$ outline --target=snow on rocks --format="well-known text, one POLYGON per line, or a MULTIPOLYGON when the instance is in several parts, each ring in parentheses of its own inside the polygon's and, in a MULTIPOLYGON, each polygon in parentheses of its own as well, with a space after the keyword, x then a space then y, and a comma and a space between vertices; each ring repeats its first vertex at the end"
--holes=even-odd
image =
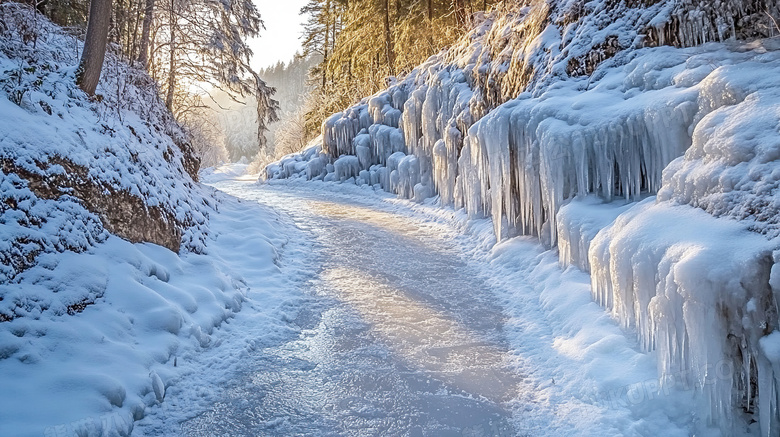
POLYGON ((771 237, 780 236, 780 170, 777 163, 780 157, 780 78, 767 72, 780 68, 780 60, 775 52, 763 52, 780 49, 780 43, 772 40, 753 44, 759 54, 753 59, 718 68, 703 81, 699 101, 700 111, 696 118, 700 120, 693 132, 693 143, 682 158, 675 160, 664 172, 664 186, 659 192, 659 199, 687 204, 703 209, 716 216, 732 217, 750 224, 751 229, 771 237))

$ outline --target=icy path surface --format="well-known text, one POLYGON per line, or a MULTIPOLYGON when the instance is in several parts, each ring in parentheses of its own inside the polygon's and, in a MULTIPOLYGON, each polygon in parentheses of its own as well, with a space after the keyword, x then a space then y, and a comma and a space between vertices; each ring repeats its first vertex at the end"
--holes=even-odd
POLYGON ((459 256, 454 246, 445 242, 433 227, 414 223, 398 215, 374 210, 335 195, 324 199, 321 193, 289 192, 281 188, 260 187, 242 182, 222 182, 215 186, 238 197, 265 203, 288 213, 314 243, 309 264, 312 274, 309 306, 302 308, 293 322, 302 329, 298 338, 279 346, 259 351, 255 359, 210 410, 182 424, 184 434, 195 436, 230 435, 340 435, 358 433, 365 435, 515 435, 507 402, 516 397, 520 376, 509 368, 508 346, 502 335, 502 313, 484 284, 459 256))
POLYGON ((463 215, 434 205, 418 205, 358 186, 284 180, 261 186, 250 181, 224 180, 214 186, 245 201, 247 211, 221 211, 225 214, 254 214, 251 203, 276 209, 281 224, 288 229, 287 242, 279 248, 278 264, 285 282, 276 284, 253 272, 242 240, 251 230, 223 229, 223 241, 236 246, 231 258, 253 289, 278 289, 290 299, 278 310, 267 310, 262 292, 249 293, 249 304, 226 326, 212 335, 217 343, 192 360, 193 373, 169 387, 165 401, 137 425, 133 435, 240 436, 271 435, 356 435, 613 436, 644 435, 689 436, 696 421, 687 395, 653 394, 657 384, 653 357, 637 351, 636 343, 590 297, 589 276, 575 269, 561 270, 555 252, 545 252, 534 239, 516 238, 495 246, 490 220, 467 221, 463 215))

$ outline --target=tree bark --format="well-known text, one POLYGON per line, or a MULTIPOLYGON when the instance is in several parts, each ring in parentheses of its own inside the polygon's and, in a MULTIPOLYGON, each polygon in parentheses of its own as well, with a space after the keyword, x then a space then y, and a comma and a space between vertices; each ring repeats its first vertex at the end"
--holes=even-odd
POLYGON ((149 44, 151 24, 152 24, 155 0, 146 0, 142 30, 138 61, 143 65, 144 69, 148 69, 148 62, 149 44))
POLYGON ((129 41, 130 52, 129 59, 132 60, 137 59, 138 53, 138 48, 139 26, 142 23, 140 11, 143 1, 139 1, 135 2, 133 10, 137 13, 133 14, 134 18, 132 22, 132 28, 130 31, 131 38, 129 41))
POLYGON ((112 0, 91 0, 87 32, 84 47, 79 66, 76 73, 76 82, 84 92, 91 96, 94 95, 97 85, 99 81, 105 56, 109 28, 111 16, 112 0))
POLYGON ((325 8, 325 28, 323 46, 323 51, 322 72, 322 86, 324 90, 327 80, 327 66, 329 51, 329 42, 330 20, 330 0, 327 0, 325 8))
POLYGON ((390 9, 389 0, 384 0, 384 25, 385 35, 386 57, 387 64, 389 68, 390 76, 395 75, 394 62, 394 57, 392 39, 392 35, 390 25, 390 9))
POLYGON ((176 82, 175 77, 175 44, 176 32, 175 34, 176 24, 175 0, 170 0, 170 8, 169 15, 170 19, 169 54, 168 86, 166 96, 166 107, 173 113, 173 102, 176 82))

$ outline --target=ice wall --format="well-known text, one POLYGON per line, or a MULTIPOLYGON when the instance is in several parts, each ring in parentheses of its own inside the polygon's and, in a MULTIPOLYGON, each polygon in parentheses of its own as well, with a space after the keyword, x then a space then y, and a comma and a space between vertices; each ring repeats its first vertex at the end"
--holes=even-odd
POLYGON ((381 184, 382 188, 408 198, 425 193, 438 194, 444 204, 466 207, 471 214, 490 214, 494 219, 498 238, 506 232, 537 235, 550 247, 558 241, 554 216, 567 198, 594 192, 609 200, 616 197, 637 200, 642 192, 656 192, 660 187, 662 169, 673 159, 681 155, 691 143, 689 129, 698 110, 696 103, 698 92, 695 86, 681 87, 677 81, 695 81, 696 73, 689 72, 682 78, 675 74, 688 57, 695 54, 667 49, 667 53, 656 53, 652 60, 667 58, 665 64, 650 63, 646 57, 639 58, 621 69, 615 69, 590 89, 583 90, 584 83, 574 81, 536 97, 526 94, 496 109, 477 121, 473 109, 476 97, 463 70, 434 63, 420 69, 415 76, 342 113, 332 116, 323 124, 323 147, 333 159, 345 154, 358 156, 360 169, 368 171, 372 165, 387 165, 389 156, 398 152, 415 156, 388 170, 389 174, 381 184))
POLYGON ((673 205, 650 198, 630 209, 599 233, 592 242, 589 251, 593 294, 595 300, 608 308, 626 329, 634 330, 643 350, 656 352, 661 389, 695 390, 703 401, 697 416, 702 422, 719 426, 723 435, 734 435, 742 421, 734 421, 739 411, 754 413, 760 418, 762 435, 770 436, 778 434, 777 385, 777 359, 761 352, 760 343, 764 337, 777 329, 777 300, 769 284, 773 244, 761 235, 748 231, 741 222, 714 218, 702 210, 685 205, 673 205))
MULTIPOLYGON (((669 37, 669 23, 687 20, 673 44, 680 46, 724 39, 745 31, 735 22, 713 34, 710 25, 740 2, 722 2, 715 9, 678 1, 610 8, 591 1, 592 12, 577 8, 581 1, 554 2, 484 18, 460 44, 428 60, 399 83, 328 119, 323 126, 323 155, 313 154, 303 160, 320 170, 304 174, 309 178, 366 184, 418 201, 437 195, 441 204, 465 209, 471 217, 491 216, 498 239, 520 234, 536 236, 548 247, 558 247, 562 265, 592 272, 594 299, 610 310, 626 329, 635 330, 643 348, 658 355, 659 373, 669 384, 701 393, 701 423, 719 426, 726 436, 745 418, 736 413, 740 407, 759 420, 764 435, 777 435, 780 362, 780 337, 776 333, 780 267, 772 267, 780 255, 772 256, 780 229, 780 138, 778 79, 780 48, 774 40, 743 43, 710 44, 693 48, 641 47, 658 43, 643 38, 648 25, 669 37), (695 11, 707 9, 711 15, 697 18, 695 11)), ((739 16, 756 20, 752 5, 739 16)))
MULTIPOLYGON (((702 420, 719 425, 724 436, 736 433, 735 406, 756 416, 765 437, 780 434, 780 415, 777 398, 780 378, 780 337, 777 333, 779 294, 771 276, 778 272, 778 188, 780 184, 780 92, 780 81, 771 72, 780 68, 776 41, 763 41, 741 47, 755 50, 751 53, 723 53, 719 57, 724 65, 713 69, 698 85, 697 110, 691 126, 693 145, 665 169, 658 199, 648 199, 620 215, 593 238, 588 251, 594 299, 611 310, 625 328, 634 329, 643 349, 657 353, 660 379, 668 385, 696 389, 703 399, 702 420)), ((563 250, 578 240, 575 229, 569 228, 563 250)), ((567 249, 575 261, 582 251, 567 249)))

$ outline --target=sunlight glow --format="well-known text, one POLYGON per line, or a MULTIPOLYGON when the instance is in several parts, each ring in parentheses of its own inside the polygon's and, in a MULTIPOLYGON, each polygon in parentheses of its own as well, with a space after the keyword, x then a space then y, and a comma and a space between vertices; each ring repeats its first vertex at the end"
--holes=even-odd
POLYGON ((260 38, 254 38, 248 42, 254 53, 251 64, 254 69, 261 69, 275 64, 279 61, 284 62, 290 61, 301 48, 300 36, 303 31, 302 23, 303 19, 299 14, 300 9, 306 4, 306 0, 290 0, 286 1, 270 0, 254 0, 263 21, 266 29, 261 31, 260 38))
POLYGON ((409 296, 402 290, 394 288, 363 272, 353 269, 335 268, 323 272, 323 277, 340 292, 340 297, 353 306, 367 322, 372 324, 374 330, 383 337, 393 351, 413 366, 424 370, 427 374, 471 395, 497 402, 509 401, 516 396, 520 382, 516 375, 507 367, 503 352, 487 341, 480 339, 451 319, 409 296))
POLYGON ((322 201, 307 201, 308 206, 318 214, 333 217, 349 218, 353 220, 366 222, 378 227, 395 232, 401 235, 413 237, 423 234, 426 235, 426 239, 416 239, 416 242, 430 248, 435 249, 434 245, 438 242, 430 239, 431 234, 435 235, 440 234, 443 238, 448 229, 443 226, 434 222, 419 223, 417 226, 410 226, 410 218, 365 207, 350 205, 348 207, 341 203, 322 201))

